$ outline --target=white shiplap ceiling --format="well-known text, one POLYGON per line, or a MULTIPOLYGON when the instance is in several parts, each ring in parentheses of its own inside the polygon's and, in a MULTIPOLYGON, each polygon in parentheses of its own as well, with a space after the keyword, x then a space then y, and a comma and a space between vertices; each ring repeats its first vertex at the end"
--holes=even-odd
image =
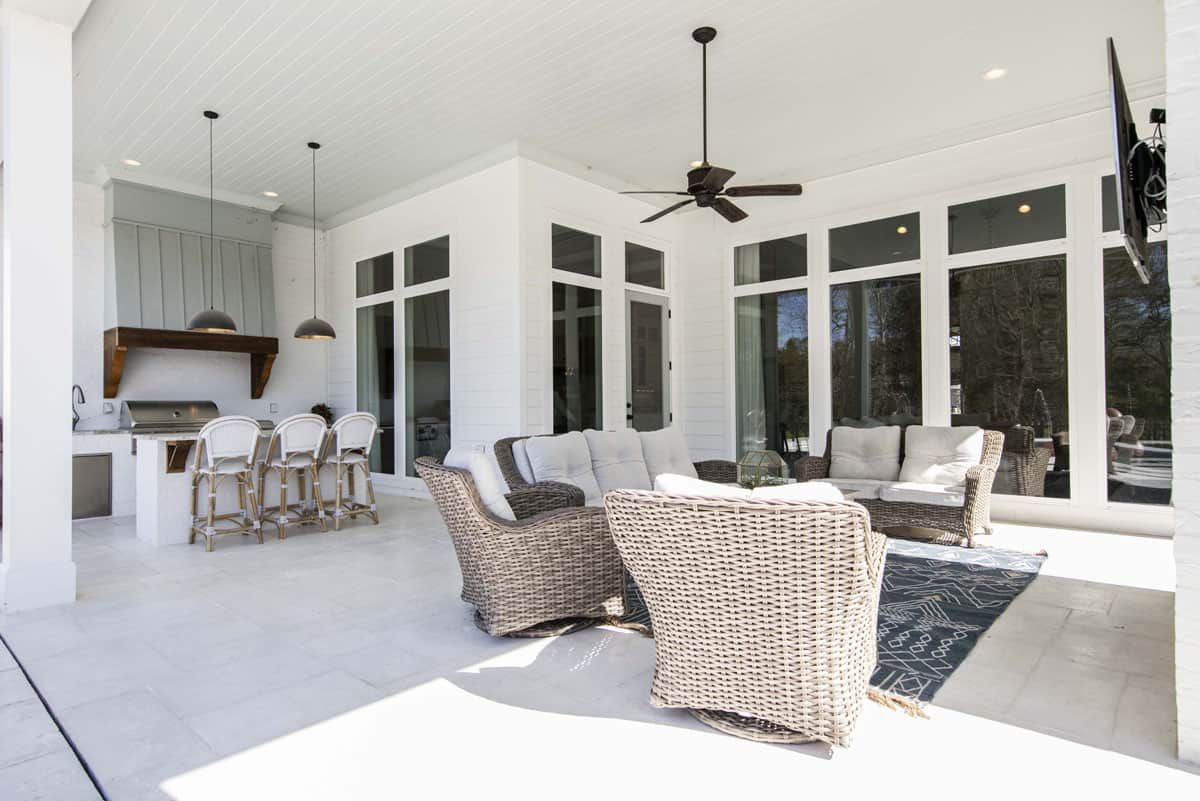
POLYGON ((804 181, 1105 107, 1104 36, 1115 35, 1131 97, 1162 92, 1164 38, 1162 0, 925 0, 921 2, 796 0, 256 0, 95 0, 75 33, 75 139, 77 172, 119 171, 122 158, 137 158, 146 173, 187 184, 207 185, 207 129, 200 110, 216 109, 217 186, 247 196, 275 190, 289 213, 310 214, 310 140, 321 141, 319 217, 335 216, 508 143, 520 142, 593 168, 635 186, 670 189, 682 184, 687 162, 699 156, 699 48, 688 35, 698 24, 713 24, 720 32, 710 49, 710 160, 738 171, 737 183, 786 178, 804 181), (1003 80, 983 81, 980 74, 997 65, 1009 70, 1003 80))

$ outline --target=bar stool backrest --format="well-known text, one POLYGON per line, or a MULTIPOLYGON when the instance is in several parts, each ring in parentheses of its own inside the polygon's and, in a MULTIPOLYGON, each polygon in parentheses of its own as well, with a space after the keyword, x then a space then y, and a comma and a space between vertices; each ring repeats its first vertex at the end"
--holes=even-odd
POLYGON ((197 448, 196 467, 199 468, 202 450, 207 460, 208 469, 214 469, 221 463, 228 460, 236 460, 243 463, 248 467, 254 463, 257 453, 261 429, 257 421, 247 416, 231 415, 217 418, 207 423, 198 433, 198 441, 203 448, 197 448))
POLYGON ((280 422, 275 428, 272 434, 272 441, 268 448, 268 457, 277 443, 281 456, 285 459, 294 454, 305 454, 317 458, 326 438, 327 430, 325 419, 315 414, 304 413, 291 416, 280 422))
POLYGON ((348 452, 359 452, 368 457, 378 429, 378 423, 375 415, 365 412, 355 412, 343 416, 333 423, 330 430, 335 450, 333 458, 340 461, 341 457, 348 452))

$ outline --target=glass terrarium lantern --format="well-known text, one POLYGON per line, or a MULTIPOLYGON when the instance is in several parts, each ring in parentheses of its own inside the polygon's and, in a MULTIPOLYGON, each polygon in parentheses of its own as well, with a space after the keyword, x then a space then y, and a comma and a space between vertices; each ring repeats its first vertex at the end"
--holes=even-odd
POLYGON ((786 483, 788 476, 788 468, 782 457, 776 452, 772 450, 750 450, 742 457, 737 466, 738 482, 743 487, 752 488, 760 486, 786 483))

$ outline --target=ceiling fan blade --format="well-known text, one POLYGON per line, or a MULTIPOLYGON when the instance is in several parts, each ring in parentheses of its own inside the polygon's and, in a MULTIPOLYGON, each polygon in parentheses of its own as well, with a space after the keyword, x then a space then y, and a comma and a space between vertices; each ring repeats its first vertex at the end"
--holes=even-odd
POLYGON ((675 204, 660 211, 641 221, 642 223, 646 223, 654 221, 660 218, 694 202, 693 198, 675 204))
POLYGON ((730 197, 765 196, 793 196, 802 194, 802 184, 764 184, 733 187, 728 187, 724 190, 724 194, 730 197))
POLYGON ((701 183, 701 188, 708 191, 717 192, 721 190, 726 182, 736 173, 734 171, 723 168, 712 166, 708 170, 701 183))
POLYGON ((690 194, 684 191, 664 190, 637 190, 635 191, 623 191, 618 194, 628 195, 637 194, 665 194, 687 196, 690 194))
POLYGON ((730 222, 736 223, 748 217, 749 215, 730 201, 722 197, 716 199, 713 203, 712 208, 730 222))

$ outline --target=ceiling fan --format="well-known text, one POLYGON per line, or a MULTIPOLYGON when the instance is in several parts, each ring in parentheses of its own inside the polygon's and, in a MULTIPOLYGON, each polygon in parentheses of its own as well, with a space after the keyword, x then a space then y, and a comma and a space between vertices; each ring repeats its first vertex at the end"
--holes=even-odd
POLYGON ((687 191, 629 191, 620 194, 667 194, 690 197, 643 219, 643 223, 651 222, 693 203, 702 208, 711 208, 730 222, 739 222, 749 215, 729 200, 730 197, 769 196, 794 196, 802 193, 801 184, 772 184, 726 187, 726 183, 734 175, 734 171, 709 164, 707 156, 707 45, 716 38, 717 31, 712 27, 704 26, 692 31, 692 38, 702 46, 703 104, 703 159, 699 162, 693 162, 687 174, 687 191))

